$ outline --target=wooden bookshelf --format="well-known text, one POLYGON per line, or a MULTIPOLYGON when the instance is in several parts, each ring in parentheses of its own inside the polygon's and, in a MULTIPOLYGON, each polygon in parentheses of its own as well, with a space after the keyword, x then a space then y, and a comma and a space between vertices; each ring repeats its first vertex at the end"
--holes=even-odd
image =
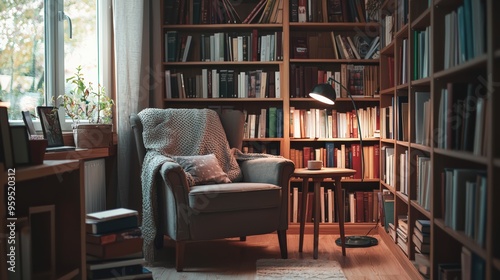
MULTIPOLYGON (((376 22, 357 22, 353 20, 337 22, 328 22, 321 20, 302 22, 294 22, 292 15, 292 0, 282 0, 282 18, 279 23, 211 24, 165 24, 166 13, 162 12, 161 21, 161 48, 162 70, 185 75, 192 77, 201 73, 201 69, 232 70, 236 72, 257 70, 268 71, 276 71, 280 76, 280 88, 281 96, 274 98, 261 97, 253 98, 168 98, 165 94, 168 84, 164 78, 162 82, 162 99, 164 108, 212 108, 218 110, 228 108, 244 110, 251 114, 259 114, 261 109, 276 107, 283 111, 282 137, 245 137, 243 146, 259 150, 259 146, 270 147, 284 157, 291 158, 291 149, 301 149, 306 146, 312 146, 323 149, 328 142, 333 142, 337 146, 344 145, 348 147, 359 143, 359 137, 323 137, 293 138, 289 118, 291 108, 306 110, 312 109, 328 110, 329 115, 332 109, 344 113, 353 110, 350 98, 343 96, 337 99, 334 107, 325 105, 307 97, 307 92, 297 96, 291 94, 295 76, 292 77, 292 68, 304 68, 313 66, 320 70, 341 71, 341 65, 363 65, 378 67, 379 59, 372 57, 366 59, 360 55, 360 59, 333 57, 332 32, 336 35, 348 36, 361 35, 371 38, 378 36, 380 23, 376 22), (254 29, 260 35, 273 34, 280 31, 282 40, 282 57, 271 61, 230 61, 226 56, 225 61, 201 61, 201 36, 222 32, 237 36, 253 33, 254 29), (178 37, 191 35, 193 43, 186 62, 168 61, 168 54, 164 51, 168 44, 163 38, 169 32, 177 32, 178 37), (296 35, 307 39, 309 54, 308 58, 294 57, 294 44, 296 35)), ((346 180, 346 188, 370 190, 378 189, 379 178, 367 178, 363 180, 355 179, 346 180)), ((355 98, 357 108, 379 107, 378 89, 369 95, 355 98)), ((253 0, 249 1, 240 1, 235 7, 241 19, 246 18, 260 1, 253 0)), ((379 144, 379 139, 369 135, 363 137, 364 146, 374 146, 379 144)), ((322 225, 322 231, 334 230, 338 224, 334 224, 330 227, 322 225)), ((163 12, 169 1, 161 1, 160 8, 163 12)), ((313 81, 308 89, 302 91, 309 91, 317 82, 313 81)), ((373 82, 378 83, 378 73, 373 82)), ((299 185, 301 184, 292 180, 292 184, 299 185)), ((320 0, 313 5, 324 2, 320 0)), ((373 223, 366 223, 371 227, 373 223)))
MULTIPOLYGON (((382 107, 392 105, 396 116, 399 111, 397 97, 408 96, 409 110, 409 142, 403 143, 389 139, 381 139, 381 146, 392 147, 396 156, 408 150, 407 166, 409 195, 401 195, 400 185, 390 186, 381 180, 381 190, 387 190, 397 196, 394 203, 395 227, 398 215, 408 215, 408 229, 407 256, 398 245, 381 227, 379 232, 403 265, 413 271, 416 278, 425 279, 419 273, 418 265, 413 265, 417 251, 411 237, 415 230, 415 220, 426 219, 431 223, 430 279, 441 279, 439 265, 443 263, 460 263, 463 248, 475 256, 474 266, 483 267, 484 279, 498 279, 500 275, 500 241, 495 240, 500 232, 500 216, 494 205, 500 197, 500 192, 497 187, 500 181, 499 146, 500 134, 494 123, 497 108, 500 100, 495 93, 498 89, 498 77, 500 73, 499 46, 499 33, 495 28, 500 22, 497 13, 500 9, 500 4, 493 0, 476 1, 446 0, 423 1, 415 0, 386 0, 382 7, 382 13, 396 15, 402 11, 401 5, 406 1, 409 5, 407 27, 393 33, 393 39, 381 52, 381 73, 386 73, 392 66, 395 85, 388 85, 389 77, 381 77, 382 93, 380 101, 382 107), (457 198, 446 200, 450 190, 445 184, 449 178, 441 176, 459 176, 448 172, 458 169, 475 169, 480 170, 472 181, 478 180, 474 187, 485 186, 485 203, 466 206, 459 203, 456 209, 470 209, 476 223, 483 216, 484 226, 476 226, 472 233, 467 230, 470 224, 464 223, 465 230, 452 221, 461 218, 471 221, 457 212, 452 214, 449 206, 464 200, 457 198), (473 22, 474 27, 483 19, 485 32, 465 32, 466 39, 462 42, 457 38, 457 44, 463 44, 472 51, 458 54, 466 59, 447 61, 448 56, 457 46, 450 46, 447 27, 454 24, 448 15, 459 10, 465 14, 468 8, 459 8, 466 3, 483 3, 483 15, 473 22), (464 117, 477 112, 476 101, 485 98, 484 129, 477 138, 467 134, 467 130, 448 130, 453 117, 460 116, 464 123, 469 120, 464 117), (429 141, 422 143, 416 141, 418 123, 416 116, 418 108, 415 98, 416 92, 429 92, 429 141), (429 157, 430 171, 427 175, 430 180, 430 192, 422 198, 430 200, 430 207, 424 207, 419 199, 419 174, 417 161, 419 157, 429 157), (463 111, 450 107, 445 111, 446 102, 460 102, 464 96, 476 96, 472 109, 463 111), (423 32, 427 29, 431 30, 428 40, 428 62, 422 65, 423 47, 416 32, 423 32), (401 64, 403 60, 399 50, 403 39, 408 39, 406 69, 402 69, 401 64), (476 143, 480 140, 479 151, 472 151, 464 139, 472 139, 476 143), (400 83, 398 68, 407 73, 409 85, 400 83), (473 44, 471 49, 468 41, 483 41, 483 49, 473 44), (394 65, 390 65, 385 61, 387 57, 394 57, 394 65), (483 242, 478 235, 478 230, 484 230, 483 242), (423 66, 429 67, 425 72, 416 72, 423 66), (441 96, 447 97, 449 101, 442 101, 441 96), (484 211, 484 216, 478 215, 478 211, 484 211), (478 90, 472 95, 470 88, 478 90), (442 111, 448 114, 444 119, 442 111), (491 89, 481 91, 482 87, 491 89), (460 95, 466 91, 468 95, 460 95), (464 85, 465 91, 459 86, 464 85)), ((393 158, 393 176, 399 176, 401 161, 397 156, 393 158)), ((398 132, 399 120, 394 116, 394 131, 398 132)), ((476 273, 470 279, 479 279, 476 273)))
MULTIPOLYGON (((33 166, 18 167, 13 170, 5 170, 4 166, 0 164, 2 171, 0 176, 3 189, 0 193, 0 198, 3 202, 12 200, 10 195, 13 191, 9 182, 15 181, 14 195, 15 207, 12 213, 5 206, 0 210, 0 214, 3 218, 0 223, 3 236, 10 236, 6 224, 15 220, 9 218, 19 219, 29 216, 30 207, 49 205, 54 207, 55 232, 50 232, 48 236, 43 236, 44 242, 49 242, 49 236, 53 234, 55 242, 52 246, 55 259, 54 270, 45 265, 38 265, 38 271, 31 271, 32 279, 86 279, 85 248, 85 235, 84 220, 85 210, 83 180, 80 174, 80 162, 76 160, 59 160, 55 161, 47 160, 42 164, 33 166)), ((0 255, 0 274, 2 279, 8 279, 8 265, 5 254, 0 255)), ((22 253, 16 256, 16 273, 21 273, 22 263, 22 253)), ((0 244, 1 252, 7 252, 7 243, 4 239, 0 244)), ((32 253, 39 255, 44 253, 34 247, 32 253)), ((31 263, 42 263, 41 259, 31 259, 31 263)))

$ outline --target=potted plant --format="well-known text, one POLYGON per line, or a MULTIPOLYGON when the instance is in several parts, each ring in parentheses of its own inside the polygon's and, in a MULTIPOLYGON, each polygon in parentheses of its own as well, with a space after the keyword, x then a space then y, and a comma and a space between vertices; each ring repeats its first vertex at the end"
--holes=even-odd
POLYGON ((73 121, 72 126, 76 148, 86 148, 107 147, 112 144, 112 108, 114 104, 113 100, 106 95, 105 89, 99 83, 95 91, 91 82, 86 83, 80 66, 77 66, 75 75, 65 80, 75 86, 69 93, 59 96, 60 101, 59 106, 65 109, 66 113, 73 121))

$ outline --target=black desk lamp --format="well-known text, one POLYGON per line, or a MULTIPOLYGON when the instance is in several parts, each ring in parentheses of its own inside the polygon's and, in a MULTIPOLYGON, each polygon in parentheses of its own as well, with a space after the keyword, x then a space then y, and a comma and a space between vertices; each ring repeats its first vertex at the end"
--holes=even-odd
MULTIPOLYGON (((352 95, 348 89, 342 84, 331 77, 329 77, 327 83, 321 84, 316 85, 309 94, 309 96, 323 103, 331 105, 335 105, 336 96, 336 92, 332 86, 332 82, 339 84, 347 93, 350 98, 354 108, 357 121, 358 125, 358 135, 360 140, 361 164, 361 182, 364 178, 364 157, 361 127, 358 112, 352 95)), ((345 243, 346 247, 367 247, 379 244, 378 243, 378 239, 368 236, 345 236, 345 243)), ((336 241, 337 246, 341 246, 341 239, 339 237, 336 241)))

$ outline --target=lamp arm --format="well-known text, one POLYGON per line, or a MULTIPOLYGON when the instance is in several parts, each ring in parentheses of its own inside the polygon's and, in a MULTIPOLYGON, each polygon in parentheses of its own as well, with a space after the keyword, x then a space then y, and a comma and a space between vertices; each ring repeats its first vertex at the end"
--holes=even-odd
POLYGON ((327 81, 331 86, 333 81, 334 82, 340 85, 347 93, 350 98, 355 111, 355 113, 358 125, 358 134, 360 141, 361 164, 361 181, 363 181, 364 177, 364 158, 363 145, 361 129, 360 121, 357 108, 351 93, 350 92, 345 86, 330 76, 327 81))

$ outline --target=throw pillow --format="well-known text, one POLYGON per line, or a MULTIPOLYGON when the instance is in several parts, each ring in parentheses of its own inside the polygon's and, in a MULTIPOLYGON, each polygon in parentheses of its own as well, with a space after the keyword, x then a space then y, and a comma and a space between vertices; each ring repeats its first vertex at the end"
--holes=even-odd
POLYGON ((192 185, 199 185, 217 183, 231 183, 231 181, 228 177, 226 173, 221 168, 215 155, 213 154, 206 154, 208 155, 186 156, 172 156, 172 159, 176 161, 184 170, 188 178, 188 182, 192 185))

